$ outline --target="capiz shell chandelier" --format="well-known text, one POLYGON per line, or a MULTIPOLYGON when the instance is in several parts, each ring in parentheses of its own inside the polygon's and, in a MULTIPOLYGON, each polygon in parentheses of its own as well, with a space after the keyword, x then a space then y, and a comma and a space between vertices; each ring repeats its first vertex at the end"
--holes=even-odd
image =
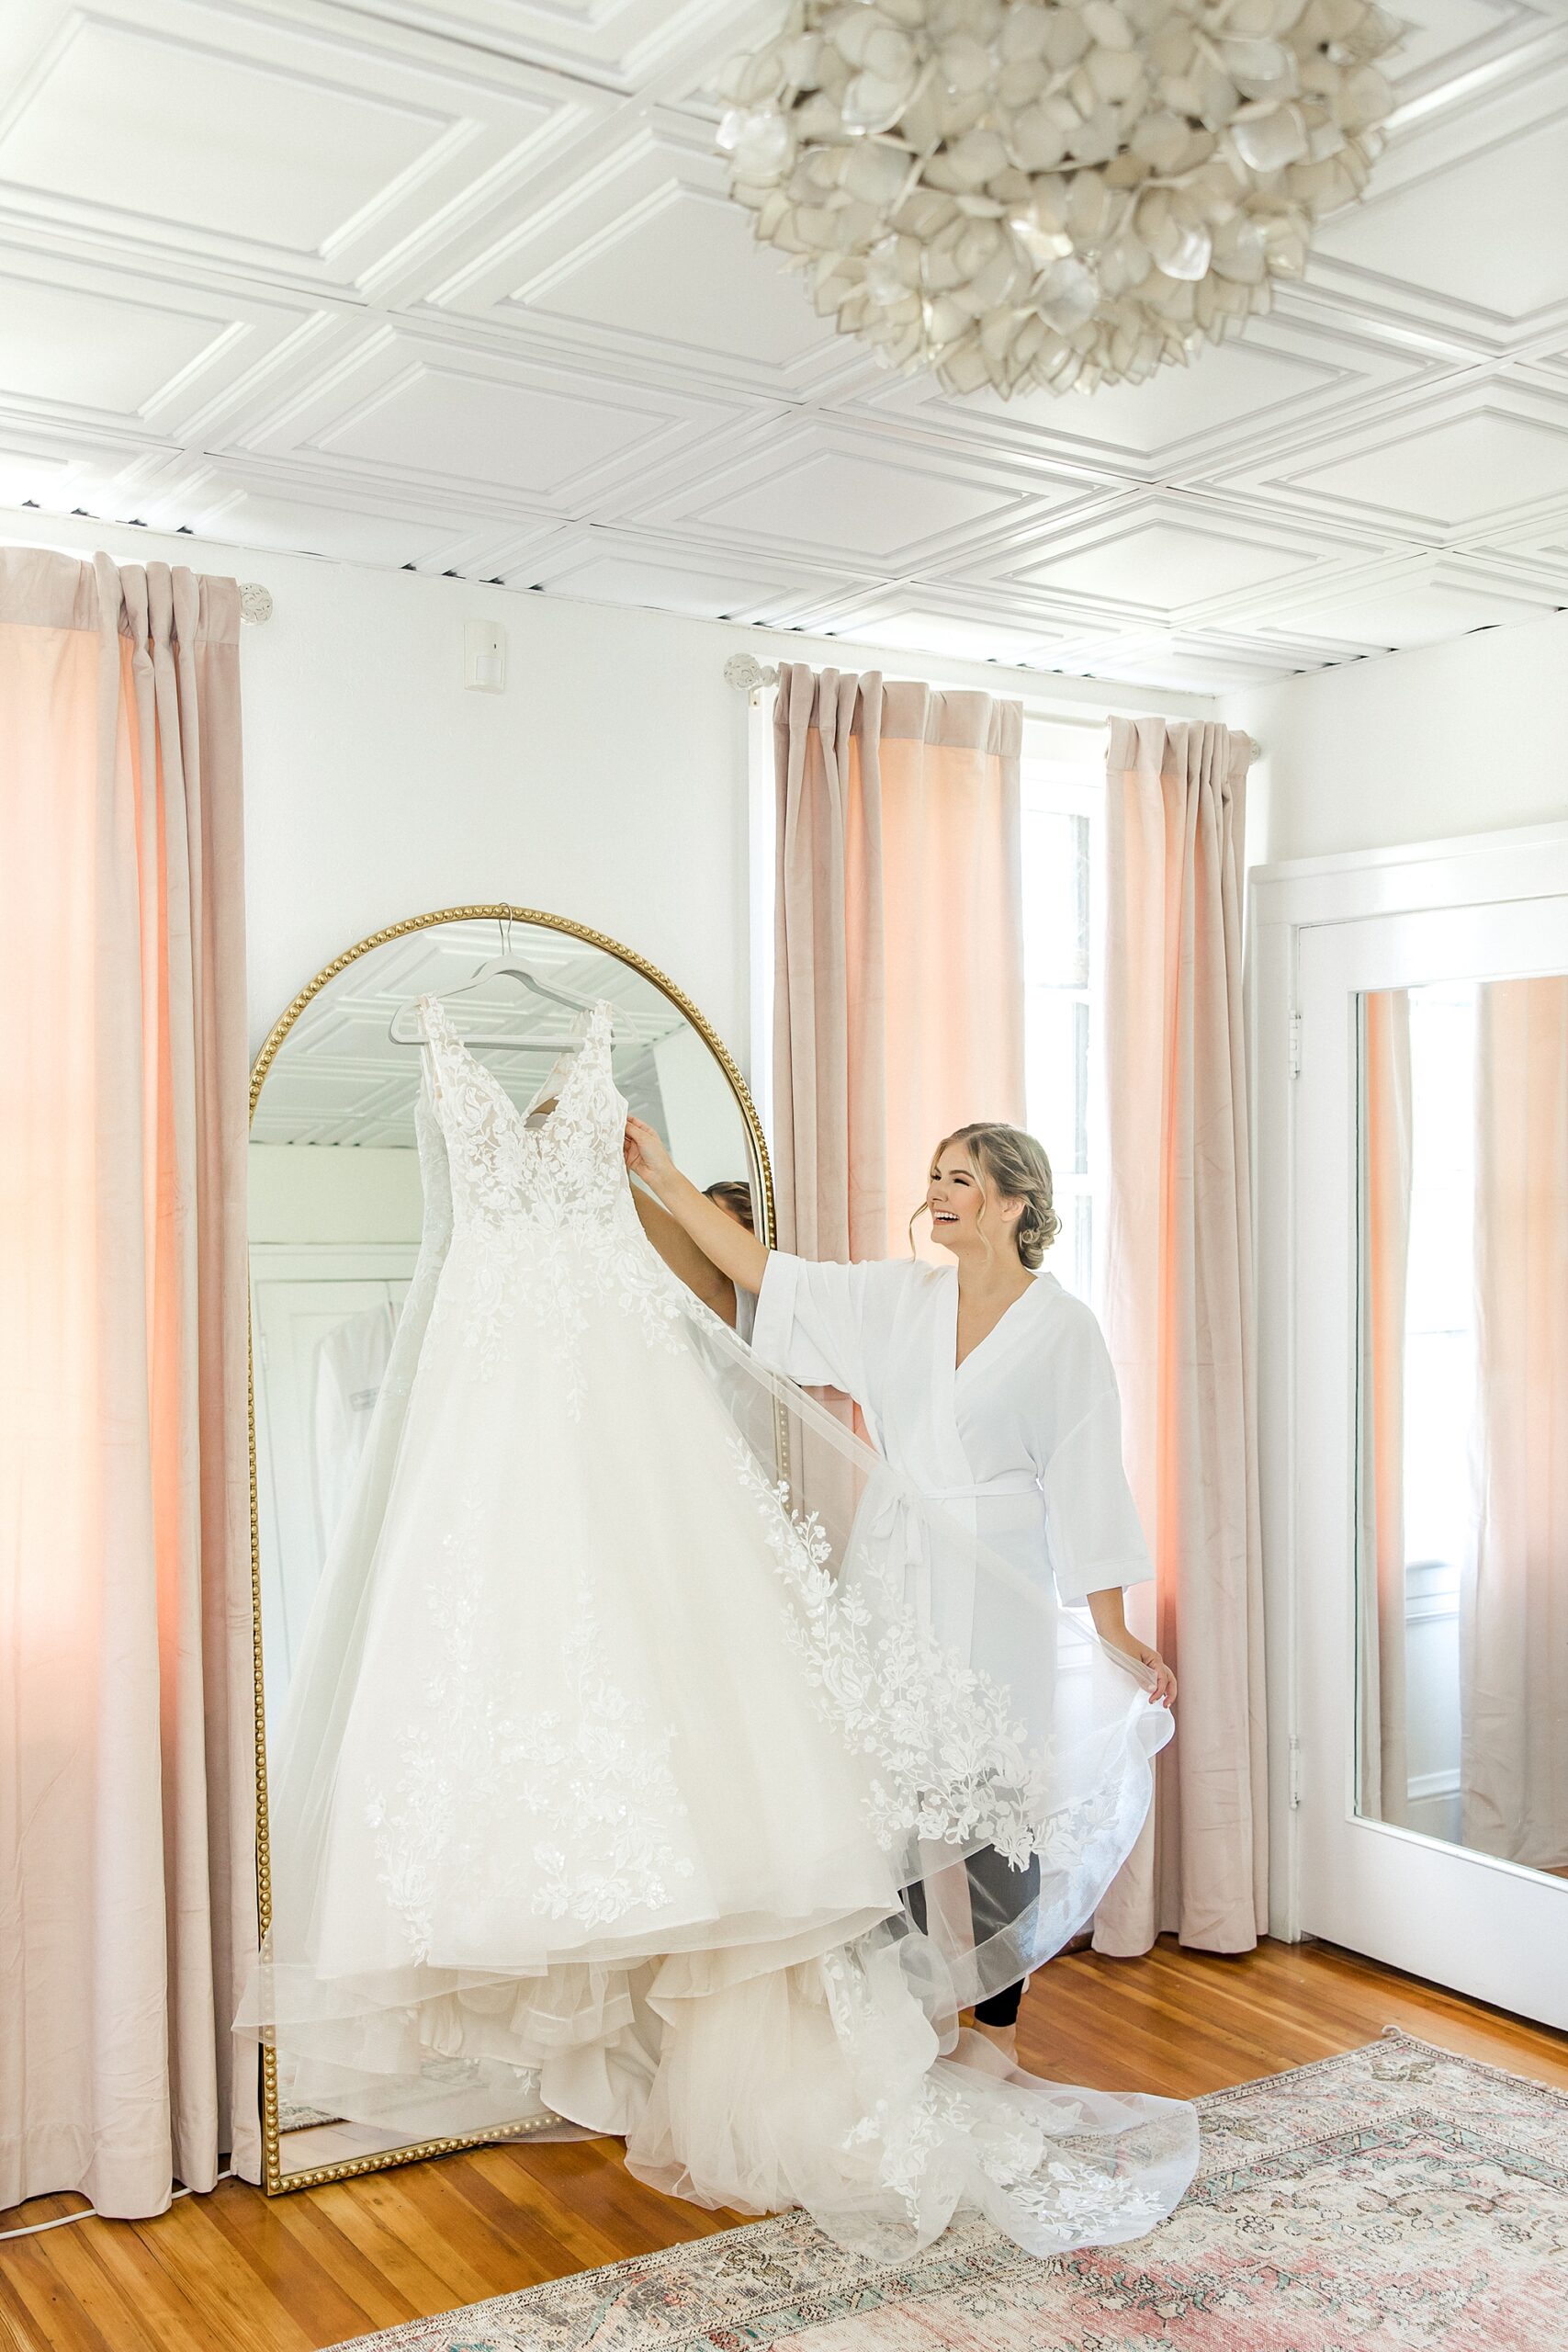
POLYGON ((734 61, 720 84, 728 106, 718 137, 731 158, 731 193, 754 213, 756 231, 806 273, 818 308, 897 368, 931 367, 952 392, 1140 381, 1269 307, 1274 280, 1302 274, 1315 219, 1363 192, 1393 97, 1376 62, 1396 45, 1404 28, 1370 0, 796 0, 783 31, 758 53, 734 61))

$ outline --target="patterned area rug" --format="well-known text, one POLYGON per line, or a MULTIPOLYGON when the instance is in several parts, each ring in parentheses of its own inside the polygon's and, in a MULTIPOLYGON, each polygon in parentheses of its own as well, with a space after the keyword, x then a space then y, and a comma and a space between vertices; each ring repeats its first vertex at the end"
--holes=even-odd
POLYGON ((879 2266, 841 2253, 795 2213, 364 2337, 338 2352, 1144 2352, 1160 2345, 1198 2352, 1553 2352, 1568 2346, 1568 2096, 1446 2052, 1389 2029, 1380 2042, 1202 2100, 1203 2157, 1194 2187, 1171 2221, 1137 2244, 1035 2261, 979 2222, 954 2229, 913 2261, 879 2266))

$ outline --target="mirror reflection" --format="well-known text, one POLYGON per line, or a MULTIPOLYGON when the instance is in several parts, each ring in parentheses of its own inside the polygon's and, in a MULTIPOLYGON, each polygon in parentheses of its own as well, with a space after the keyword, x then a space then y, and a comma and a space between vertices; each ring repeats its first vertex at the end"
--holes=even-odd
POLYGON ((1568 977, 1455 980, 1367 993, 1361 1000, 1359 1226, 1359 1811, 1540 1871, 1568 1875, 1568 977))
MULTIPOLYGON (((758 1216, 764 1188, 739 1096, 707 1037, 650 977, 604 946, 542 922, 485 920, 434 921, 361 954, 314 993, 285 1035, 258 1089, 251 1127, 249 1193, 258 1567, 269 1769, 275 1770, 288 1689, 326 1560, 355 1484, 419 1251, 423 1209, 414 1119, 422 1061, 407 1011, 422 994, 442 995, 451 1023, 525 1115, 544 1116, 552 1070, 578 1039, 581 1009, 605 999, 615 1007, 614 1075, 632 1109, 661 1133, 680 1164, 749 1223, 758 1216)), ((384 2150, 396 2143, 296 2100, 278 2082, 281 2168, 289 2174, 384 2150)), ((517 2127, 538 2120, 536 2104, 517 2127)))

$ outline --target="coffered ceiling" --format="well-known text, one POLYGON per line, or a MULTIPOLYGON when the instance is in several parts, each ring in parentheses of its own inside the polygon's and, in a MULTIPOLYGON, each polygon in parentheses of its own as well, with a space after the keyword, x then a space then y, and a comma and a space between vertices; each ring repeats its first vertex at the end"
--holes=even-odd
POLYGON ((1399 71, 1400 113, 1368 202, 1324 225, 1310 276, 1240 341, 1134 390, 955 400, 927 379, 895 378, 825 326, 726 198, 706 86, 716 65, 778 18, 784 0, 12 0, 0 15, 0 499, 274 548, 844 636, 878 645, 1209 691, 1542 615, 1568 595, 1568 0, 1394 0, 1415 23, 1399 71))

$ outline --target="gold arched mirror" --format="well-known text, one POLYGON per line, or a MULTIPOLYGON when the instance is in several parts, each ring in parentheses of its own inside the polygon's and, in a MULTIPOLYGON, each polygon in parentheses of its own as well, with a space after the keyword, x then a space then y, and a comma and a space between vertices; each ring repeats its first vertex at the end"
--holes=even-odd
MULTIPOLYGON (((710 1024, 671 980, 627 947, 562 917, 503 904, 443 910, 389 927, 336 956, 294 1000, 267 1037, 252 1073, 249 1207, 252 1339, 253 1566, 256 1632, 258 1882, 264 1929, 272 1905, 265 1722, 276 1728, 327 1555, 373 1419, 380 1379, 420 1241, 422 1201, 414 1124, 421 1055, 391 1035, 395 1018, 421 995, 465 990, 447 1008, 462 1035, 525 1112, 566 1043, 573 1005, 608 999, 615 1010, 614 1064, 618 1088, 700 1185, 739 1180, 750 1188, 755 1230, 772 1242, 774 1210, 765 1143, 744 1081, 710 1024), (525 963, 538 989, 499 976, 470 989, 476 971, 499 957, 525 963)), ((470 2143, 445 2139, 410 2144, 298 2101, 268 2051, 264 2076, 265 2183, 270 2191, 302 2187, 470 2143)), ((551 2120, 536 2106, 489 2138, 526 2133, 551 2120)))

